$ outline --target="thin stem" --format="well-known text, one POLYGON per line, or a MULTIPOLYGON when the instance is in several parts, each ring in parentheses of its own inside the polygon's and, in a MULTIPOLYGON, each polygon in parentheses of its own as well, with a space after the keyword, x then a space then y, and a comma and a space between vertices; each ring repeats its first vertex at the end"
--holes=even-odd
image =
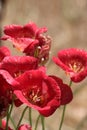
MULTIPOLYGON (((63 123, 65 114, 66 106, 66 104, 63 108, 63 110, 61 120, 59 127, 59 129, 57 130, 61 130, 63 123)), ((71 87, 72 83, 72 81, 70 79, 69 87, 71 87)))
POLYGON ((18 128, 21 122, 26 111, 28 107, 29 106, 25 107, 25 108, 22 113, 21 117, 17 125, 16 130, 18 130, 18 128))
POLYGON ((72 83, 72 81, 70 79, 69 87, 71 87, 72 83))
POLYGON ((38 129, 37 128, 40 117, 40 114, 37 118, 35 126, 35 129, 34 130, 38 129))
POLYGON ((7 112, 7 117, 6 126, 5 130, 8 130, 8 124, 9 120, 13 107, 13 100, 12 103, 8 109, 7 112))
POLYGON ((41 120, 42 126, 42 130, 45 130, 45 125, 44 118, 41 114, 41 120))
POLYGON ((16 130, 16 126, 14 122, 14 121, 10 115, 10 120, 16 130))
POLYGON ((63 109, 62 117, 61 120, 59 128, 59 130, 61 130, 64 119, 66 107, 66 104, 63 109))
POLYGON ((29 108, 29 122, 32 127, 32 110, 33 109, 29 108))
POLYGON ((2 127, 2 119, 0 117, 0 127, 2 127))
POLYGON ((9 107, 7 110, 7 115, 6 122, 6 126, 5 130, 8 130, 8 126, 9 116, 9 107))

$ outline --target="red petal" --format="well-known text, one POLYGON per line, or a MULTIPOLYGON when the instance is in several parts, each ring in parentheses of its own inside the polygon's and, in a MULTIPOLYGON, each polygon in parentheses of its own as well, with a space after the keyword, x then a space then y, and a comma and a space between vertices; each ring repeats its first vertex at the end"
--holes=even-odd
POLYGON ((55 76, 50 76, 55 79, 59 86, 61 90, 61 105, 63 105, 67 104, 72 100, 73 96, 71 88, 66 84, 63 83, 61 79, 55 76))

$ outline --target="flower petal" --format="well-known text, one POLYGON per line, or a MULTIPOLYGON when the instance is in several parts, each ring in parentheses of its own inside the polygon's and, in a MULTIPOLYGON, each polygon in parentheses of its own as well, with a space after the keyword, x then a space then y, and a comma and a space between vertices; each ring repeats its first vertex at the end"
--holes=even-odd
POLYGON ((32 129, 28 124, 24 124, 22 125, 17 129, 20 130, 32 130, 32 129))
POLYGON ((60 86, 61 92, 61 105, 64 105, 69 103, 69 101, 70 103, 73 97, 72 91, 70 87, 66 84, 63 83, 61 79, 55 76, 50 76, 55 79, 56 83, 57 81, 59 88, 60 86))
POLYGON ((20 73, 28 70, 35 69, 36 69, 38 65, 38 62, 36 58, 29 56, 8 56, 4 58, 1 64, 1 69, 3 69, 7 70, 10 74, 14 76, 19 73, 20 74, 22 74, 20 73))

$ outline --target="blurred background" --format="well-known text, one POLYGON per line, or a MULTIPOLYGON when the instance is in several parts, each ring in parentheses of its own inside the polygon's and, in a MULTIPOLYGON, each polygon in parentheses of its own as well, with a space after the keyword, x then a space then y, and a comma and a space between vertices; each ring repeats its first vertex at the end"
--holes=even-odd
MULTIPOLYGON (((4 25, 14 24, 18 24, 23 25, 31 21, 35 22, 39 27, 47 26, 48 30, 47 34, 48 33, 52 38, 52 45, 50 57, 49 61, 47 64, 48 69, 47 72, 49 74, 54 74, 62 78, 63 78, 64 82, 67 83, 69 78, 65 75, 66 74, 52 62, 51 59, 52 56, 57 55, 57 53, 60 49, 71 48, 71 47, 80 48, 87 50, 87 0, 37 0, 0 0, 0 35, 4 34, 2 32, 4 25)), ((86 79, 80 83, 77 84, 73 83, 72 87, 73 91, 75 91, 74 97, 72 102, 67 106, 66 113, 62 130, 87 130, 87 79, 86 79)), ((46 129, 49 130, 57 130, 60 120, 62 112, 62 107, 61 107, 51 116, 47 118, 46 119, 46 129)), ((19 111, 15 109, 13 114, 13 118, 14 118, 16 122, 19 117, 22 110, 20 106, 19 111)), ((4 43, 11 48, 11 46, 8 42, 0 42, 1 45, 4 45, 4 43)), ((35 110, 33 120, 35 121, 37 114, 35 110)), ((27 117, 25 114, 25 118, 24 121, 26 122, 27 121, 27 117)), ((17 53, 12 49, 11 49, 13 54, 17 53)))

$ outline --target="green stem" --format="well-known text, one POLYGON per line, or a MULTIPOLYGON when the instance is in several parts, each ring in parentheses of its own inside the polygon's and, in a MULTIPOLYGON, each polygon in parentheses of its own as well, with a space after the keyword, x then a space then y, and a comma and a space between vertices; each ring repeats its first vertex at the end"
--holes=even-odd
POLYGON ((72 83, 72 81, 70 79, 69 87, 71 87, 72 83))
POLYGON ((18 130, 18 128, 20 125, 24 115, 28 107, 29 106, 25 107, 25 108, 22 113, 21 117, 17 125, 16 130, 18 130))
MULTIPOLYGON (((60 124, 59 127, 59 129, 57 130, 61 130, 63 123, 65 114, 66 108, 66 104, 63 108, 63 111, 60 124)), ((69 87, 71 87, 72 83, 72 81, 70 79, 69 87)))
POLYGON ((61 130, 64 119, 66 107, 66 104, 63 109, 62 117, 61 120, 59 128, 59 130, 61 130))
POLYGON ((16 126, 14 122, 14 121, 10 115, 10 120, 16 130, 16 126))
POLYGON ((9 116, 9 109, 8 107, 7 114, 6 122, 6 126, 5 130, 8 130, 8 126, 9 116))
POLYGON ((35 126, 35 129, 34 130, 38 129, 37 128, 40 117, 40 114, 37 118, 35 126))
POLYGON ((8 109, 7 112, 7 117, 6 126, 5 130, 8 130, 8 124, 9 120, 13 107, 13 100, 12 103, 8 109))
POLYGON ((44 118, 41 114, 41 120, 42 126, 42 130, 45 130, 45 127, 44 118))
POLYGON ((2 119, 0 117, 0 127, 2 127, 2 119))
POLYGON ((32 127, 32 110, 33 109, 29 108, 29 122, 32 127))

